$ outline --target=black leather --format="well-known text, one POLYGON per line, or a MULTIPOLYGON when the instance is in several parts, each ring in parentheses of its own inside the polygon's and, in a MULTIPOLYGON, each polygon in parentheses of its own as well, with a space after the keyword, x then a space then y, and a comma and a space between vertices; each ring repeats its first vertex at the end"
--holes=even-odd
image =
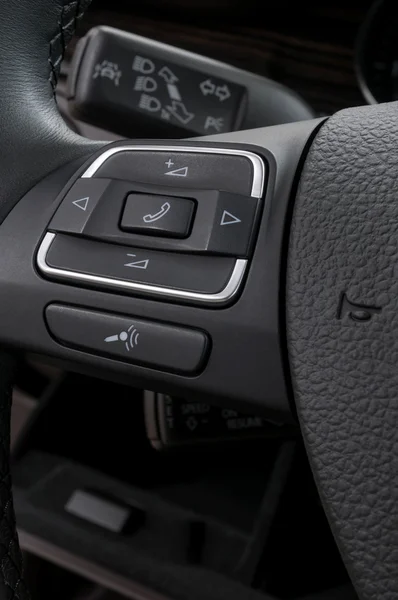
POLYGON ((398 596, 398 244, 398 104, 392 104, 342 111, 324 124, 313 144, 306 161, 295 203, 288 256, 286 293, 287 341, 294 394, 310 460, 333 531, 361 600, 396 600, 398 596), (352 302, 379 310, 367 321, 354 321, 347 312, 339 319, 342 292, 352 302))
POLYGON ((14 377, 15 367, 14 359, 3 352, 0 352, 0 596, 0 600, 25 599, 29 596, 23 577, 23 564, 17 536, 11 488, 12 489, 10 470, 10 420, 12 385, 14 377))
POLYGON ((8 0, 1 3, 0 34, 0 153, 0 222, 20 198, 37 182, 47 174, 69 161, 89 153, 98 148, 98 144, 82 139, 67 128, 59 114, 54 99, 54 87, 66 44, 70 39, 85 9, 89 4, 90 0, 74 0, 70 2, 58 0, 8 0))
MULTIPOLYGON (((54 99, 54 89, 65 47, 90 0, 77 0, 70 2, 58 0, 8 0, 1 3, 0 36, 0 222, 27 191, 52 171, 70 161, 91 154, 100 145, 80 138, 68 129, 59 114, 54 99)), ((7 355, 0 353, 0 600, 21 600, 29 597, 23 578, 21 554, 19 548, 12 499, 9 459, 11 390, 13 377, 13 359, 7 355)))
POLYGON ((8 600, 19 598, 24 599, 29 597, 23 577, 23 566, 21 552, 19 548, 11 489, 10 460, 10 426, 12 383, 14 378, 15 366, 14 360, 4 352, 0 352, 0 598, 8 600))

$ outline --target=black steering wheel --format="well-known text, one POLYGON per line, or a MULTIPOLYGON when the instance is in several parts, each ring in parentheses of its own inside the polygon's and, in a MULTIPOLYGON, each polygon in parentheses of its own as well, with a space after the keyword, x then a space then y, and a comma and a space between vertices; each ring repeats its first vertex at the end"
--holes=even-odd
MULTIPOLYGON (((172 393, 231 399, 244 408, 293 419, 296 407, 311 466, 337 544, 361 600, 392 600, 398 598, 398 369, 398 106, 394 104, 344 110, 331 118, 206 138, 193 142, 168 142, 167 152, 205 152, 213 156, 250 158, 254 180, 251 197, 258 198, 266 189, 257 238, 250 255, 233 263, 233 275, 222 293, 205 294, 211 305, 205 305, 201 293, 163 293, 161 287, 111 282, 107 289, 103 279, 68 275, 38 259, 52 214, 75 180, 97 173, 103 178, 125 179, 135 151, 161 152, 163 142, 127 142, 109 146, 128 163, 108 162, 108 170, 97 169, 105 162, 103 145, 78 137, 65 126, 54 101, 54 89, 65 48, 89 2, 85 0, 12 0, 3 3, 0 24, 0 141, 1 145, 0 176, 0 338, 3 348, 0 365, 0 599, 28 598, 14 516, 9 460, 11 392, 19 349, 46 354, 81 370, 172 393), (192 375, 119 360, 122 356, 98 355, 82 343, 67 343, 70 314, 62 311, 64 307, 108 314, 133 315, 139 319, 184 326, 200 338, 206 332, 207 364, 192 375), (57 340, 48 332, 48 305, 66 317, 57 340)), ((187 365, 192 358, 193 336, 179 337, 179 358, 187 365)), ((235 179, 233 162, 219 166, 230 171, 231 181, 235 179)), ((208 269, 218 258, 206 256, 208 269)), ((73 313, 82 327, 81 313, 73 313)))

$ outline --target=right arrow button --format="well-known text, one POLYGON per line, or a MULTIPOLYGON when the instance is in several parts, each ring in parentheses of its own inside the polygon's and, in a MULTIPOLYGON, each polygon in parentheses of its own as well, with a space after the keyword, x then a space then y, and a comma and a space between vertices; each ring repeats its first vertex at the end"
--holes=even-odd
POLYGON ((217 208, 208 247, 208 251, 220 254, 224 254, 239 257, 247 257, 250 252, 251 242, 257 222, 259 200, 255 198, 238 195, 225 192, 221 192, 219 196, 217 208))
POLYGON ((240 223, 243 221, 234 215, 226 210, 224 210, 221 220, 220 225, 222 226, 235 224, 240 223))

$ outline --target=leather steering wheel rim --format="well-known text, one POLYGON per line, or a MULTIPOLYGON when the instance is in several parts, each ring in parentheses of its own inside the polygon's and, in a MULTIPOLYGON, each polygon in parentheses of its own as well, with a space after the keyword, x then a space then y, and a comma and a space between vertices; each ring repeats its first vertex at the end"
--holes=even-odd
MULTIPOLYGON (((102 145, 79 137, 69 130, 60 115, 55 102, 54 91, 65 49, 91 0, 39 0, 33 4, 28 0, 3 2, 0 23, 0 69, 3 92, 0 96, 1 142, 0 178, 3 183, 0 187, 0 220, 2 221, 23 195, 33 186, 51 172, 68 162, 89 155, 102 145), (23 169, 18 169, 15 165, 23 165, 23 169)), ((23 577, 23 566, 15 522, 10 471, 10 422, 12 387, 15 371, 15 360, 9 355, 2 352, 0 364, 0 590, 0 598, 5 600, 30 598, 23 577)))
MULTIPOLYGON (((396 178, 398 123, 396 104, 343 111, 326 121, 314 139, 302 172, 293 214, 287 262, 286 289, 287 346, 293 391, 309 456, 333 532, 361 600, 392 600, 398 598, 396 559, 398 555, 397 520, 398 507, 396 477, 398 437, 397 420, 398 376, 396 372, 397 304, 396 266, 398 255, 398 211, 396 178)), ((0 26, 0 78, 2 82, 0 142, 3 150, 0 165, 0 220, 4 219, 25 193, 49 174, 66 163, 89 156, 102 145, 78 137, 69 130, 58 113, 54 99, 54 88, 64 50, 90 1, 36 0, 13 0, 3 5, 0 26)), ((28 598, 15 524, 9 466, 10 406, 15 364, 13 358, 3 352, 0 363, 0 599, 28 598)))

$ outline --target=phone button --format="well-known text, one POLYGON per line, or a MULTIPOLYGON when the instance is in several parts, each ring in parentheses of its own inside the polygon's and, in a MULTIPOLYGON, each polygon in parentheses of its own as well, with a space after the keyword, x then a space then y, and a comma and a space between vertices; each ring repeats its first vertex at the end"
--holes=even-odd
POLYGON ((126 202, 120 225, 122 230, 138 233, 165 237, 182 238, 186 238, 190 234, 195 207, 195 202, 189 199, 147 194, 141 194, 135 193, 128 196, 126 202))

